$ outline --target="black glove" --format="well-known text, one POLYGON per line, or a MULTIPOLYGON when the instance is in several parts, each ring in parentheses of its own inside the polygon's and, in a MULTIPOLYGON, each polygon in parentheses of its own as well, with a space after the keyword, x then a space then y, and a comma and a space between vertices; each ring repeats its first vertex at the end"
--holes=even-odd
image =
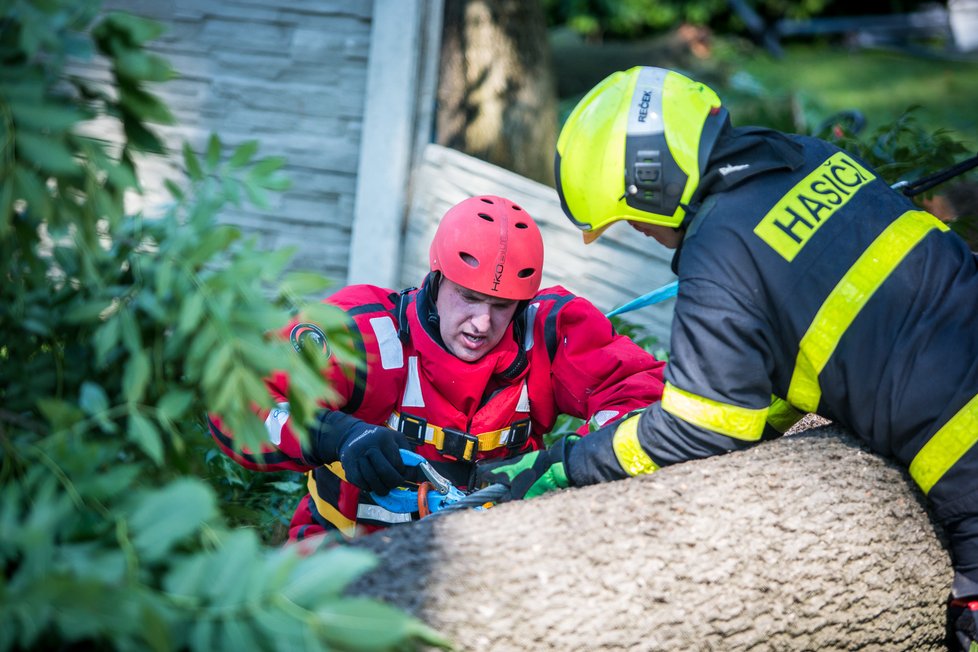
POLYGON ((382 496, 409 480, 416 480, 417 474, 410 472, 401 459, 399 450, 411 448, 402 433, 382 426, 373 425, 339 411, 323 410, 317 415, 316 424, 311 433, 312 461, 319 464, 327 464, 337 461, 341 463, 348 482, 362 489, 382 496))
POLYGON ((949 650, 955 651, 972 652, 978 649, 978 595, 964 598, 950 598, 947 607, 947 638, 946 642, 949 650))
POLYGON ((491 484, 503 484, 509 488, 509 492, 496 501, 505 502, 509 500, 532 498, 551 491, 571 486, 571 482, 566 470, 566 458, 571 448, 580 437, 572 435, 568 435, 550 449, 539 450, 499 462, 480 464, 476 471, 476 486, 480 487, 491 484))

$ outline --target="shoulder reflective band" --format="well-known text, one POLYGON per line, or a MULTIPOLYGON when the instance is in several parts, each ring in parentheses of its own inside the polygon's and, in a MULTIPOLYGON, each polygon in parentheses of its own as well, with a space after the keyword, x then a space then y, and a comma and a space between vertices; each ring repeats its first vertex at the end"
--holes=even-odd
POLYGON ((909 472, 926 495, 929 491, 948 470, 970 449, 978 442, 978 396, 975 396, 938 431, 923 447, 914 458, 909 467, 909 472))
POLYGON ((663 392, 661 403, 663 409, 676 417, 710 431, 744 441, 758 441, 762 437, 768 411, 768 407, 755 409, 741 407, 716 401, 692 394, 667 383, 663 392))
POLYGON ((767 417, 767 423, 778 432, 783 434, 803 418, 804 414, 797 410, 786 401, 776 396, 772 396, 772 402, 767 417))
POLYGON ((660 468, 648 455, 642 447, 638 439, 637 428, 641 414, 637 414, 622 421, 616 429, 613 436, 612 443, 613 449, 619 463, 629 476, 634 476, 651 473, 660 468))
POLYGON ((787 397, 788 402, 800 409, 813 412, 817 409, 821 394, 818 378, 845 332, 874 293, 905 257, 929 232, 935 229, 947 231, 948 227, 930 214, 922 211, 908 211, 888 226, 864 252, 831 292, 817 313, 801 342, 787 397))

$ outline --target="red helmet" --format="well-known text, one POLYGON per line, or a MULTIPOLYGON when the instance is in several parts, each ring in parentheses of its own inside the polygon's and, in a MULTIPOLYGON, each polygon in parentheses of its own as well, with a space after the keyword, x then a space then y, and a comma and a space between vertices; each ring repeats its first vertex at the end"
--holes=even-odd
POLYGON ((448 279, 464 287, 488 295, 507 299, 524 300, 532 298, 540 287, 543 262, 543 243, 539 228, 527 212, 511 201, 501 197, 485 195, 467 199, 450 208, 440 222, 430 247, 430 267, 432 271, 439 271, 448 279))

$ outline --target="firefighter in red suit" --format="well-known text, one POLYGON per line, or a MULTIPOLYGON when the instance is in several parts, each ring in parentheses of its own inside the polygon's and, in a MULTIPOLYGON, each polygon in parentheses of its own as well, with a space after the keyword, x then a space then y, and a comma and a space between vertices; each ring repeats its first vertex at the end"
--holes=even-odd
MULTIPOLYGON (((509 457, 544 447, 542 439, 562 413, 602 426, 661 398, 663 364, 629 339, 615 333, 611 324, 591 303, 558 286, 540 290, 543 260, 543 240, 533 218, 510 200, 496 196, 471 197, 452 207, 441 220, 430 247, 430 270, 420 287, 397 292, 370 285, 351 285, 326 299, 348 313, 353 338, 366 364, 353 369, 331 358, 326 375, 338 398, 322 406, 303 446, 288 413, 286 376, 280 374, 269 379, 268 386, 279 407, 263 414, 270 442, 262 451, 237 450, 217 416, 210 416, 210 430, 223 451, 245 467, 260 471, 289 470, 307 472, 309 494, 302 499, 289 526, 291 541, 334 530, 350 537, 419 517, 391 512, 372 501, 371 492, 382 496, 403 483, 411 471, 401 461, 399 448, 412 448, 461 489, 470 483, 477 461, 509 457)), ((298 347, 305 336, 321 340, 328 351, 322 329, 311 323, 291 323, 282 332, 298 347)))

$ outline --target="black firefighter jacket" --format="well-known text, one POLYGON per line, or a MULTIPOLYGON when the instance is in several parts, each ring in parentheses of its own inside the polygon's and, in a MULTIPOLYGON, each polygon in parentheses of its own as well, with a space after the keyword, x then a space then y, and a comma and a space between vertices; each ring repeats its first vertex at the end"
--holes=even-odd
POLYGON ((978 261, 965 242, 930 214, 919 210, 860 160, 821 140, 750 129, 737 131, 749 146, 732 146, 738 136, 726 140, 726 154, 712 158, 704 182, 716 180, 692 218, 674 264, 679 283, 663 400, 615 428, 584 438, 571 452, 567 470, 576 485, 650 472, 666 465, 749 447, 762 439, 778 436, 806 412, 814 412, 845 426, 875 451, 902 462, 935 507, 937 517, 949 528, 956 568, 978 582, 978 337, 978 261))

